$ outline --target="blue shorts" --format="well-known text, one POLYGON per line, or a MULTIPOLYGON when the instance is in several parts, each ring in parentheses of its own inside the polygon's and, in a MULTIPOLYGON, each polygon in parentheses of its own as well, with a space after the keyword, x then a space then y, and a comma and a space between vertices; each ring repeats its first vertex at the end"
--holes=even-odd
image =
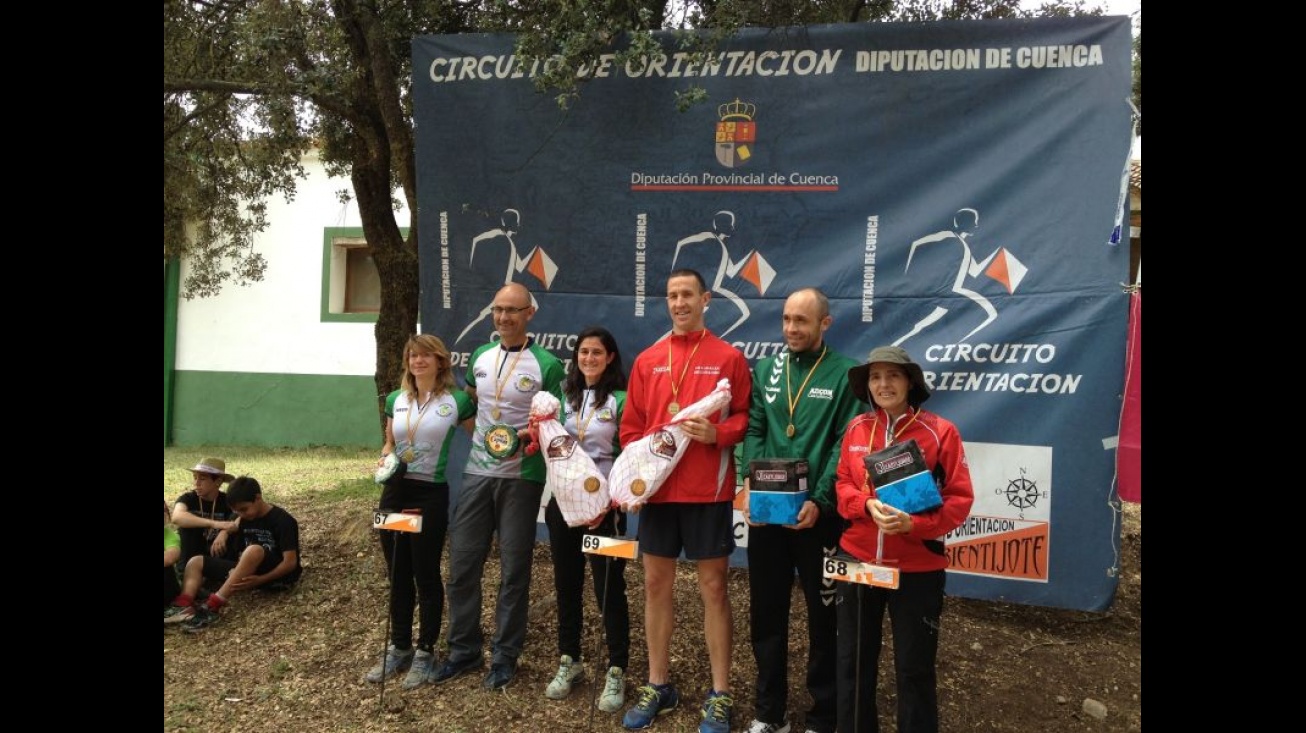
POLYGON ((733 501, 705 503, 679 503, 675 502, 647 504, 639 511, 638 535, 640 551, 657 557, 678 558, 683 551, 685 558, 691 560, 703 560, 729 556, 736 548, 733 527, 733 501))

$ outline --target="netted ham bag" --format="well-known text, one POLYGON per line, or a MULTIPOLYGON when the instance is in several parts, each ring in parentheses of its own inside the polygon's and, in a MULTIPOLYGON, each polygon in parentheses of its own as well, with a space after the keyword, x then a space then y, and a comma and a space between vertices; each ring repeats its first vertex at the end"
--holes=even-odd
POLYGON ((531 405, 531 422, 537 427, 540 447, 545 460, 548 484, 568 525, 573 527, 590 525, 608 509, 611 503, 607 481, 600 472, 594 462, 557 419, 561 403, 552 394, 543 391, 535 393, 531 405))
POLYGON ((731 399, 729 379, 721 379, 711 393, 681 410, 667 424, 656 427, 652 432, 624 447, 615 460, 608 478, 608 487, 613 503, 625 505, 641 505, 654 495, 679 462, 691 440, 679 425, 684 421, 697 416, 711 417, 727 408, 731 399))

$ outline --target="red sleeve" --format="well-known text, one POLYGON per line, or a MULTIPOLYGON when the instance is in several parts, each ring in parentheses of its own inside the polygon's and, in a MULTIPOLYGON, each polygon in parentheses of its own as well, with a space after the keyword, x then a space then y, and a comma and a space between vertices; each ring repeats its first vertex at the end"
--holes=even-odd
POLYGON ((845 430, 836 471, 835 488, 837 507, 840 516, 850 521, 866 519, 865 506, 868 495, 863 489, 866 469, 861 457, 856 457, 848 451, 849 446, 866 442, 865 427, 859 414, 849 422, 845 430))
POLYGON ((752 387, 752 374, 745 358, 735 349, 735 358, 731 360, 732 370, 727 376, 730 381, 731 400, 729 407, 730 414, 723 420, 717 424, 717 446, 723 449, 729 448, 742 441, 747 430, 752 387))
POLYGON ((619 441, 622 448, 644 436, 647 423, 647 398, 645 394, 646 387, 641 358, 637 357, 633 365, 627 388, 627 396, 625 409, 620 422, 619 441))
POLYGON ((912 515, 912 536, 924 539, 937 539, 960 526, 969 514, 973 503, 973 485, 965 455, 963 443, 958 430, 951 422, 939 420, 940 441, 938 465, 944 469, 944 484, 940 490, 944 504, 936 510, 912 515))

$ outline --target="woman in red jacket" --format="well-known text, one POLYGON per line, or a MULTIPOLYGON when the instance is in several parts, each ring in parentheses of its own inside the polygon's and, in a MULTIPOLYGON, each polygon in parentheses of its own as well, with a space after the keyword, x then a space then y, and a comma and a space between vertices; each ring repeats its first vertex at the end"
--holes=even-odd
POLYGON ((873 409, 850 420, 845 432, 836 477, 837 510, 848 523, 840 542, 841 551, 857 559, 898 572, 897 588, 840 582, 838 590, 838 727, 841 733, 875 733, 879 730, 876 690, 884 611, 889 611, 897 686, 897 732, 902 733, 935 733, 939 730, 935 667, 947 565, 943 537, 966 519, 973 501, 972 484, 960 434, 953 423, 919 407, 930 395, 921 369, 901 347, 889 346, 872 349, 865 364, 848 370, 851 391, 873 409), (870 454, 914 438, 942 496, 942 506, 912 514, 877 499, 864 459, 870 454))

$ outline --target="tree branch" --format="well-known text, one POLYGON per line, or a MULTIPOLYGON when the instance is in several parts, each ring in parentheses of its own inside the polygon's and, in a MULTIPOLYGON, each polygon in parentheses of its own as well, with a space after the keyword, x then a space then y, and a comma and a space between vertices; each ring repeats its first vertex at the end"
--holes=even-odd
POLYGON ((348 102, 342 98, 317 92, 310 92, 301 88, 279 84, 268 84, 256 82, 240 82, 210 79, 180 79, 163 82, 164 93, 213 92, 235 94, 247 94, 253 96, 267 96, 285 94, 309 101, 322 108, 346 118, 354 118, 354 112, 348 102))

